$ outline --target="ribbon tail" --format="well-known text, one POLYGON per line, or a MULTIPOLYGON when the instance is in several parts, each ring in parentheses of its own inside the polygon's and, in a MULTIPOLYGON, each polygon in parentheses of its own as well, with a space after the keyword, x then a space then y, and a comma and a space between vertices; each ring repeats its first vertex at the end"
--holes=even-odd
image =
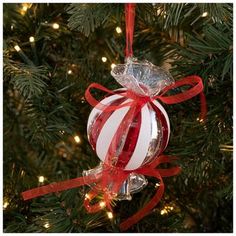
POLYGON ((88 184, 96 182, 98 180, 94 177, 88 176, 84 177, 81 177, 68 180, 43 186, 32 189, 26 191, 21 193, 24 200, 27 200, 35 198, 46 194, 62 191, 78 187, 88 184))
POLYGON ((158 172, 159 171, 152 171, 154 172, 147 174, 154 177, 155 177, 160 180, 160 185, 157 191, 151 200, 140 210, 135 214, 124 221, 120 224, 120 227, 121 231, 125 231, 126 230, 139 221, 144 217, 149 214, 152 209, 158 204, 162 197, 164 192, 164 184, 161 177, 158 172))

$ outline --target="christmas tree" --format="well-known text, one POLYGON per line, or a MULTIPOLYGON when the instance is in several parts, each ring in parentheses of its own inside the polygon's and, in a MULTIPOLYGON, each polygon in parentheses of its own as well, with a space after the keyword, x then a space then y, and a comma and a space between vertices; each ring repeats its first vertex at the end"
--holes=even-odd
MULTIPOLYGON (((155 178, 148 178, 149 184, 141 191, 133 195, 132 201, 114 201, 113 214, 105 209, 93 214, 88 213, 83 206, 84 197, 89 187, 76 188, 54 194, 50 194, 24 202, 20 192, 42 185, 82 176, 82 172, 98 165, 99 159, 88 142, 86 129, 88 116, 92 108, 85 100, 84 93, 87 87, 93 82, 99 83, 110 89, 116 89, 121 87, 110 75, 111 68, 117 64, 124 63, 125 29, 124 4, 110 3, 70 4, 38 3, 4 3, 3 8, 3 114, 4 124, 3 163, 4 181, 3 188, 4 232, 26 232, 30 233, 41 232, 119 232, 119 222, 133 214, 149 200, 157 187, 155 178)), ((233 16, 233 3, 138 3, 136 7, 134 42, 134 56, 141 60, 147 59, 154 64, 169 70, 176 80, 189 75, 200 75, 203 79, 208 111, 205 122, 199 118, 200 103, 198 97, 183 103, 165 106, 171 122, 171 134, 170 141, 165 153, 179 157, 178 162, 182 169, 181 175, 165 178, 165 193, 158 205, 147 216, 126 231, 131 232, 232 232, 233 205, 232 142, 232 110, 233 16)), ((102 94, 97 92, 96 96, 102 98, 102 94)))

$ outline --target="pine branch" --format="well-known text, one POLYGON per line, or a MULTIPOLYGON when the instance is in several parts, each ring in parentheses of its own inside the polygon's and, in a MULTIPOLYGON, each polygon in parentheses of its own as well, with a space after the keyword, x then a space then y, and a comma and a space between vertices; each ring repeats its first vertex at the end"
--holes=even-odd
POLYGON ((47 75, 48 71, 45 66, 37 66, 39 67, 27 65, 22 63, 16 62, 9 58, 5 56, 4 55, 3 66, 4 75, 4 80, 10 80, 10 84, 11 82, 16 90, 17 89, 25 99, 28 99, 33 97, 34 96, 40 96, 45 90, 47 86, 46 82, 45 81, 49 79, 47 75))
POLYGON ((67 9, 68 14, 72 14, 71 15, 68 21, 68 26, 73 30, 75 29, 83 33, 88 37, 91 32, 94 32, 95 29, 106 22, 110 17, 111 15, 111 8, 112 8, 111 4, 77 4, 75 3, 70 5, 67 9))

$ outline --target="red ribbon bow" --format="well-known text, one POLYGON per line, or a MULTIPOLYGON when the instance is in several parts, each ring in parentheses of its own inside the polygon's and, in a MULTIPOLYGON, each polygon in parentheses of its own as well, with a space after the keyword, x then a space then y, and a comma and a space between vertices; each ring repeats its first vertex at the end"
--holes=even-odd
POLYGON ((139 96, 131 91, 126 91, 122 93, 115 91, 110 90, 97 83, 92 83, 87 89, 85 93, 85 97, 89 104, 96 107, 98 109, 102 110, 106 109, 106 111, 113 111, 119 109, 123 107, 134 107, 134 105, 142 107, 144 105, 148 102, 152 102, 154 100, 159 100, 166 104, 175 104, 183 102, 192 98, 199 94, 200 96, 201 107, 200 120, 204 120, 207 112, 205 94, 204 96, 203 90, 204 86, 201 77, 195 75, 191 75, 177 81, 172 85, 165 87, 161 94, 153 97, 143 96, 139 96), (115 105, 117 106, 112 105, 107 106, 107 105, 101 103, 92 96, 90 92, 92 88, 100 90, 105 92, 111 95, 118 94, 127 98, 131 98, 133 100, 120 105, 115 105), (169 96, 164 96, 168 92, 174 89, 179 88, 186 85, 191 86, 191 88, 180 93, 175 95, 169 96))
POLYGON ((176 166, 169 169, 156 169, 156 167, 163 163, 170 163, 176 159, 175 157, 165 156, 163 155, 158 157, 155 161, 145 166, 140 168, 133 171, 129 171, 119 170, 117 168, 111 167, 106 166, 102 173, 101 177, 93 176, 89 176, 76 178, 65 181, 54 183, 44 186, 36 188, 23 192, 22 195, 24 200, 28 200, 34 198, 50 193, 57 192, 74 188, 82 186, 86 184, 96 183, 96 185, 86 196, 84 201, 84 205, 89 213, 96 212, 102 209, 100 202, 90 206, 90 202, 102 191, 104 195, 103 197, 105 205, 111 212, 112 210, 110 203, 112 199, 109 193, 103 185, 107 186, 109 180, 115 176, 116 180, 114 182, 116 186, 113 188, 112 192, 118 191, 124 180, 128 177, 131 172, 148 176, 154 177, 159 180, 159 186, 155 194, 151 200, 140 210, 138 212, 121 223, 120 226, 121 231, 125 231, 144 217, 153 209, 160 200, 164 192, 164 185, 162 177, 167 177, 175 175, 180 172, 180 167, 176 166), (113 174, 112 169, 119 172, 118 176, 113 174))

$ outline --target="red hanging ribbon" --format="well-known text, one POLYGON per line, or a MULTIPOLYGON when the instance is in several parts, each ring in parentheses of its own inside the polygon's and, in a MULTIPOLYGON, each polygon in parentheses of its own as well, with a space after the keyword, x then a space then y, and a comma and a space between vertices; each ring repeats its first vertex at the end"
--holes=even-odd
POLYGON ((132 57, 133 55, 133 47, 132 49, 133 41, 134 24, 135 18, 135 3, 126 3, 125 6, 125 13, 126 31, 126 48, 125 55, 126 53, 126 58, 128 57, 132 57))

